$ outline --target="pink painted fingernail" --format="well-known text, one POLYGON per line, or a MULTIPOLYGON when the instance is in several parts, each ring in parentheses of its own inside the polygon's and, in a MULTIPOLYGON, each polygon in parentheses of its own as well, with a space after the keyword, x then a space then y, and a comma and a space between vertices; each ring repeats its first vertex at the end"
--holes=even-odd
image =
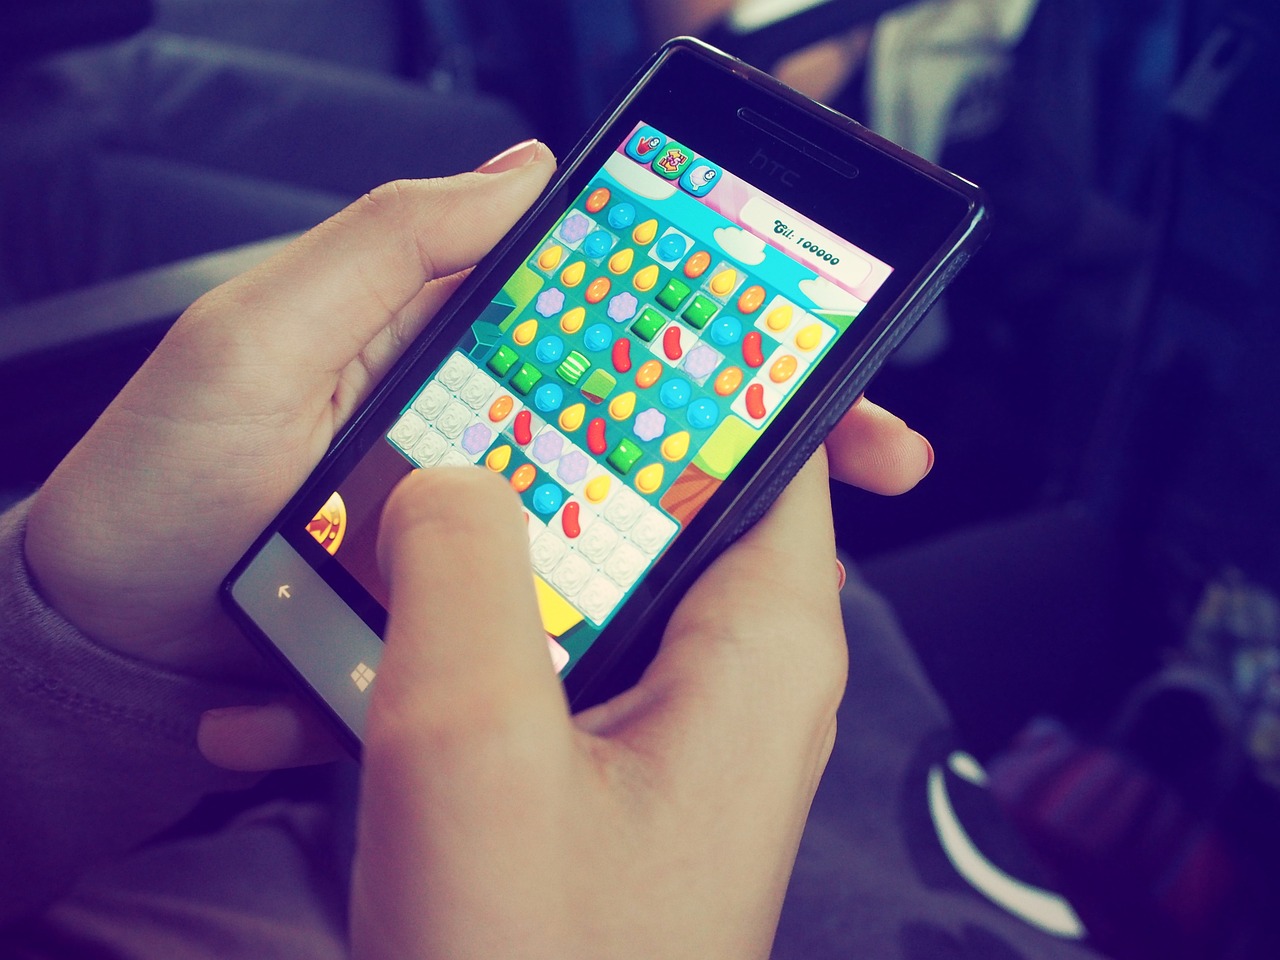
POLYGON ((926 477, 933 468, 935 461, 935 454, 934 449, 928 439, 921 434, 917 433, 925 444, 927 457, 926 462, 926 467, 923 475, 926 477))
POLYGON ((541 145, 536 139, 528 139, 506 149, 476 168, 476 172, 490 174, 501 173, 521 167, 533 161, 537 155, 541 145))
POLYGON ((845 567, 841 561, 837 558, 836 562, 837 570, 838 591, 843 589, 847 581, 847 572, 845 567))

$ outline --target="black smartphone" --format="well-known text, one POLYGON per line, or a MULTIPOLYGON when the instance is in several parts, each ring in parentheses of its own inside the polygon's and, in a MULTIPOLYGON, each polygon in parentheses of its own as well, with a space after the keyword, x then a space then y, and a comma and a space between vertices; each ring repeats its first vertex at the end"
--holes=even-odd
POLYGON ((471 465, 507 476, 527 512, 531 557, 550 661, 575 708, 600 700, 631 682, 652 655, 665 618, 701 569, 767 508, 986 234, 987 218, 980 190, 694 39, 666 44, 583 140, 533 207, 479 265, 344 430, 315 472, 228 577, 223 592, 237 618, 299 677, 358 751, 368 696, 378 667, 388 599, 374 553, 382 504, 400 478, 417 467, 471 465))

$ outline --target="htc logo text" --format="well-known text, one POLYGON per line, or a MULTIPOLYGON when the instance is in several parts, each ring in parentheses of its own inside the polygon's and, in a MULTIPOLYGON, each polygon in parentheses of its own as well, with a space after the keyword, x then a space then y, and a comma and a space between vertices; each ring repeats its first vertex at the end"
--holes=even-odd
POLYGON ((783 185, 790 187, 796 186, 799 179, 798 172, 785 166, 777 161, 770 158, 758 148, 748 161, 748 167, 753 170, 766 176, 780 180, 783 185))

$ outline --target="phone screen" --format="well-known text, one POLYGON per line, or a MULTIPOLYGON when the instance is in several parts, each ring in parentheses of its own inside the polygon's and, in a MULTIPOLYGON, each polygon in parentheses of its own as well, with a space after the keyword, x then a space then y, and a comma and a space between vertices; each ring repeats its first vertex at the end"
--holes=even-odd
POLYGON ((893 267, 831 234, 737 175, 645 123, 638 123, 395 417, 305 529, 371 596, 385 606, 388 594, 376 561, 375 542, 382 506, 399 478, 417 467, 478 464, 507 478, 525 506, 537 595, 553 665, 562 676, 571 671, 645 575, 736 466, 834 342, 848 331, 893 267))

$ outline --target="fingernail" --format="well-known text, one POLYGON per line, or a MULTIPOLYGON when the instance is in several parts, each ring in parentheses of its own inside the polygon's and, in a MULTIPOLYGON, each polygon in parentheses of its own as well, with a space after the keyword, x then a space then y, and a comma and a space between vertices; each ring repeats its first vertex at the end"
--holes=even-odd
POLYGON ((476 168, 476 172, 490 174, 500 173, 515 169, 528 164, 533 161, 538 154, 541 144, 535 139, 528 139, 506 149, 476 168))
POLYGON ((217 720, 252 714, 261 709, 260 705, 248 704, 206 709, 202 714, 202 719, 217 720))
POLYGON ((843 589, 847 581, 847 572, 845 567, 841 561, 837 558, 836 562, 837 572, 838 591, 843 589))
POLYGON ((926 464, 924 476, 927 476, 933 468, 935 461, 935 453, 933 448, 927 437, 925 437, 921 434, 917 434, 925 445, 926 451, 926 464))

